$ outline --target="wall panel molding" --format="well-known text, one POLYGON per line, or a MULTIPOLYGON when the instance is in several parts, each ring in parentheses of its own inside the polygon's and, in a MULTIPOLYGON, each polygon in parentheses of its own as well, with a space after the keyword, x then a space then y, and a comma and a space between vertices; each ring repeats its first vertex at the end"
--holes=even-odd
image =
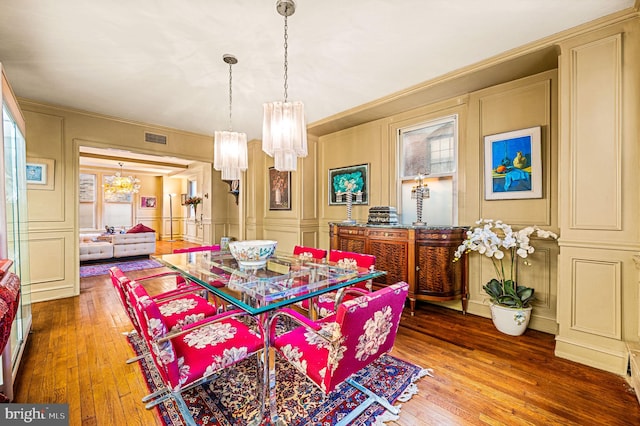
POLYGON ((622 278, 621 274, 622 262, 618 261, 608 261, 574 257, 571 260, 572 279, 571 286, 571 321, 570 328, 575 331, 587 333, 598 336, 617 339, 621 339, 621 298, 622 278))
POLYGON ((622 86, 622 35, 617 34, 569 49, 569 80, 571 85, 569 101, 570 117, 569 121, 570 133, 570 228, 589 230, 622 230, 622 224, 622 118, 621 114, 622 86))

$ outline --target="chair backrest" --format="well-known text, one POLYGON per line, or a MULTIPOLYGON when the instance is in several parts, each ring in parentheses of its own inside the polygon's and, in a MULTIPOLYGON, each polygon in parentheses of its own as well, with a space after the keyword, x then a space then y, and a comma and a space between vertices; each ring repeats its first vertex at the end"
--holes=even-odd
POLYGON ((327 255, 327 250, 314 248, 310 247, 296 245, 294 248, 293 253, 294 256, 301 256, 310 257, 315 260, 324 260, 327 255))
POLYGON ((135 313, 134 306, 130 303, 130 299, 127 294, 130 286, 131 280, 122 271, 118 266, 114 266, 109 269, 109 274, 114 288, 119 298, 121 303, 127 314, 132 324, 137 332, 141 334, 140 326, 135 313))
POLYGON ((325 389, 327 393, 350 376, 374 361, 393 347, 402 312, 408 292, 408 283, 400 282, 376 291, 345 302, 340 305, 336 314, 334 336, 339 334, 341 338, 334 343, 330 349, 328 370, 324 380, 325 389))
MULTIPOLYGON (((365 268, 373 271, 375 268, 376 257, 372 255, 360 253, 337 250, 331 249, 329 255, 329 262, 335 263, 344 268, 349 269, 353 266, 354 262, 356 267, 352 269, 365 268)), ((371 291, 373 290, 373 284, 371 279, 366 281, 361 281, 353 286, 371 291)))
POLYGON ((329 262, 337 262, 342 261, 346 259, 352 259, 356 263, 358 267, 372 269, 374 269, 376 258, 374 255, 336 250, 331 249, 329 253, 329 262))
POLYGON ((173 253, 186 253, 190 252, 207 251, 220 251, 221 249, 220 245, 208 245, 204 246, 201 246, 185 248, 175 249, 174 248, 173 253))

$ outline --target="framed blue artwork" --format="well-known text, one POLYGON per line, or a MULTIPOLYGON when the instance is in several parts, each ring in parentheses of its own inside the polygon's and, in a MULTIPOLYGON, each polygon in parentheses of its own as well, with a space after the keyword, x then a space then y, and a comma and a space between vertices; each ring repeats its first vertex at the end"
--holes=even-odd
POLYGON ((350 188, 352 195, 352 205, 360 204, 364 205, 368 204, 369 172, 368 174, 369 164, 362 164, 341 168, 329 169, 328 184, 329 205, 346 205, 347 192, 350 188))
POLYGON ((54 159, 34 158, 27 158, 25 170, 27 187, 29 189, 33 189, 54 190, 54 159))
POLYGON ((491 200, 542 198, 542 193, 541 126, 528 128, 484 137, 485 159, 485 200, 491 200))

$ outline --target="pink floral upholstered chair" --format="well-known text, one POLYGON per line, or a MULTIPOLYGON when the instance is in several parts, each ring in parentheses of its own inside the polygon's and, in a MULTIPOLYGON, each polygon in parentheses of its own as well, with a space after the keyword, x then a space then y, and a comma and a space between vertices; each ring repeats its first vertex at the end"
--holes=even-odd
POLYGON ((323 262, 326 260, 327 250, 309 247, 296 245, 293 250, 294 257, 297 257, 308 261, 323 262))
POLYGON ((316 322, 309 319, 291 309, 283 309, 275 315, 271 327, 274 334, 275 322, 281 315, 291 318, 303 326, 274 337, 274 346, 289 362, 313 381, 326 394, 334 390, 340 383, 345 382, 367 394, 369 398, 339 424, 347 424, 354 419, 373 402, 378 402, 394 414, 398 414, 398 409, 349 377, 374 361, 384 353, 392 350, 400 319, 408 291, 408 284, 403 281, 382 289, 341 303, 335 315, 316 322))
MULTIPOLYGON (((161 306, 162 313, 167 316, 167 322, 171 328, 179 329, 186 324, 191 323, 212 315, 216 314, 216 307, 211 304, 197 293, 202 292, 202 287, 195 285, 189 285, 152 296, 147 293, 138 280, 144 280, 173 274, 159 274, 135 280, 131 280, 115 265, 109 271, 112 283, 121 302, 136 332, 141 335, 143 334, 135 314, 135 307, 129 295, 129 290, 134 287, 141 287, 138 291, 140 295, 152 299, 161 306)), ((140 358, 136 357, 126 361, 130 363, 140 358)))
POLYGON ((184 326, 181 331, 172 331, 165 315, 161 311, 161 307, 151 299, 140 295, 139 287, 130 289, 131 299, 135 301, 135 311, 143 331, 143 335, 151 347, 152 358, 162 379, 165 388, 142 399, 148 410, 169 398, 174 399, 186 424, 192 425, 196 424, 180 392, 209 381, 215 373, 236 363, 260 351, 264 346, 262 337, 247 326, 234 318, 246 314, 239 310, 227 311, 184 326))
MULTIPOLYGON (((343 301, 353 298, 352 293, 359 295, 372 291, 372 281, 368 280, 359 283, 343 291, 327 293, 317 298, 315 307, 318 317, 325 317, 331 315, 335 312, 337 305, 343 301)), ((375 270, 375 265, 376 257, 372 255, 336 250, 330 250, 329 255, 329 263, 334 264, 339 267, 346 269, 363 270, 367 269, 371 271, 375 270)), ((308 310, 309 303, 306 299, 301 306, 308 310)))

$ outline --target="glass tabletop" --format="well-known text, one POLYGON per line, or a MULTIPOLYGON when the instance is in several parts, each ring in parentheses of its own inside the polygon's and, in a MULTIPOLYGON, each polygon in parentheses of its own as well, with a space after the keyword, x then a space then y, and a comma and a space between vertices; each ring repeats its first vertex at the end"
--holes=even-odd
POLYGON ((263 267, 241 268, 229 251, 202 251, 197 252, 161 255, 152 257, 170 268, 178 271, 223 299, 254 315, 268 311, 363 281, 383 275, 384 271, 373 271, 363 268, 356 270, 325 263, 318 263, 292 256, 272 256, 263 267))

